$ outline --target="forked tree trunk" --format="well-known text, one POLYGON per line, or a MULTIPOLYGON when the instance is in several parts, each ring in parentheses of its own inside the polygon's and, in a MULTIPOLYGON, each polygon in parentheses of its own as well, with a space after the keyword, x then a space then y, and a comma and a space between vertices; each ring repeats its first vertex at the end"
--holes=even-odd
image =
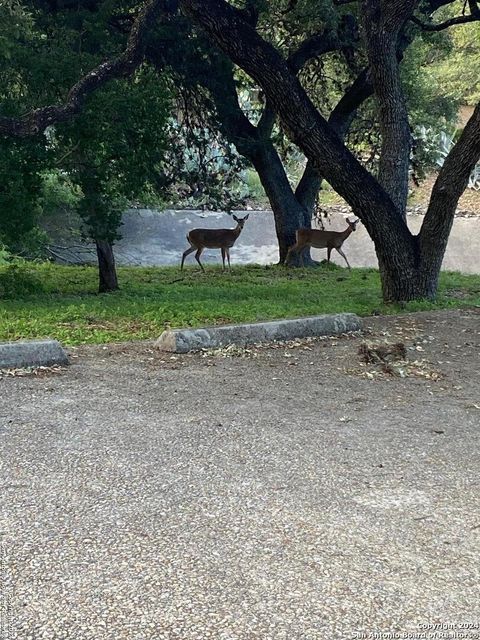
POLYGON ((388 263, 382 260, 379 264, 382 287, 383 300, 386 302, 406 302, 416 300, 434 300, 436 296, 440 271, 440 267, 436 265, 436 261, 432 262, 425 262, 423 266, 417 269, 413 265, 405 264, 405 270, 401 278, 398 277, 395 271, 393 271, 388 263))
POLYGON ((399 246, 398 251, 387 252, 377 247, 377 254, 381 279, 383 299, 387 302, 404 302, 423 299, 434 300, 437 294, 440 272, 452 224, 455 205, 451 203, 452 213, 443 229, 437 226, 433 236, 428 240, 419 236, 413 236, 413 252, 407 253, 399 246))
POLYGON ((105 240, 96 240, 96 248, 98 260, 99 278, 99 293, 111 292, 119 289, 115 261, 113 250, 113 245, 109 242, 105 240))
POLYGON ((400 33, 419 0, 396 0, 396 2, 385 2, 385 0, 364 0, 362 4, 362 14, 366 37, 366 42, 371 74, 377 100, 382 145, 379 162, 378 177, 379 182, 390 196, 400 213, 405 217, 407 201, 411 145, 412 143, 407 106, 401 79, 398 41, 400 33))

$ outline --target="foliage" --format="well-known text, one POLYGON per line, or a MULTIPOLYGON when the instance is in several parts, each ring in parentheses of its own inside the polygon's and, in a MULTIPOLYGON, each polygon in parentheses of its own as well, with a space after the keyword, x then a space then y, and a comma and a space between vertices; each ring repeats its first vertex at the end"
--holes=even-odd
MULTIPOLYGON (((254 321, 345 311, 355 312, 365 316, 374 313, 396 313, 402 310, 415 310, 480 305, 480 277, 442 273, 438 303, 416 302, 402 308, 382 305, 378 272, 373 269, 354 269, 350 272, 340 267, 324 265, 316 270, 288 270, 283 267, 263 266, 234 267, 230 274, 210 266, 204 275, 194 268, 188 269, 180 280, 177 268, 118 268, 124 286, 120 292, 96 297, 96 270, 92 267, 64 267, 48 263, 31 265, 30 272, 35 273, 43 284, 44 292, 39 295, 18 295, 16 300, 5 300, 0 307, 0 340, 51 336, 67 344, 74 344, 154 338, 167 326, 176 327, 254 321)), ((0 267, 0 274, 4 273, 5 267, 0 267)))
POLYGON ((478 71, 480 67, 480 23, 472 23, 458 26, 448 32, 451 46, 451 51, 448 56, 434 62, 427 72, 433 86, 440 86, 447 97, 466 105, 474 105, 480 101, 480 77, 478 71))
POLYGON ((4 265, 8 264, 9 261, 11 257, 10 253, 5 246, 6 245, 0 245, 0 266, 4 266, 4 265))
POLYGON ((22 253, 29 255, 37 251, 40 243, 34 242, 37 222, 41 211, 39 196, 42 181, 41 174, 48 157, 44 142, 40 138, 21 141, 11 139, 3 140, 0 147, 0 243, 5 245, 14 253, 22 253))
POLYGON ((166 145, 166 134, 164 128, 170 104, 169 94, 164 82, 149 67, 142 67, 132 80, 117 80, 110 83, 107 88, 92 95, 81 115, 72 122, 57 128, 53 140, 53 146, 62 159, 62 168, 78 186, 83 194, 78 203, 78 210, 86 226, 87 235, 97 240, 106 240, 112 244, 118 237, 118 229, 124 209, 150 184, 156 180, 166 145))
MULTIPOLYGON (((447 32, 435 33, 417 33, 404 54, 401 67, 403 84, 408 104, 411 127, 414 134, 419 127, 427 127, 437 134, 456 123, 459 99, 451 93, 445 92, 445 88, 434 76, 431 70, 434 65, 451 59, 455 46, 447 32)), ((336 7, 330 2, 322 0, 291 3, 287 1, 278 0, 271 3, 259 3, 262 9, 259 27, 261 33, 287 55, 292 53, 308 35, 337 28, 345 12, 354 13, 356 9, 351 5, 346 8, 336 7)), ((309 60, 300 73, 300 77, 310 97, 323 116, 327 118, 362 68, 368 64, 363 46, 353 35, 350 48, 328 53, 309 60)), ((367 100, 360 108, 347 136, 347 145, 368 168, 375 171, 378 163, 381 142, 378 121, 377 104, 372 100, 367 100)), ((264 95, 243 71, 237 71, 240 101, 243 109, 253 123, 257 123, 264 103, 264 95)), ((280 128, 274 128, 274 140, 286 167, 293 185, 299 180, 304 161, 296 148, 280 128)), ((422 146, 420 137, 415 148, 412 163, 416 177, 423 177, 434 164, 432 157, 422 146)))
POLYGON ((80 189, 71 181, 70 177, 65 171, 56 169, 49 169, 42 174, 42 185, 40 197, 40 203, 45 217, 54 212, 61 211, 66 212, 77 207, 82 195, 80 189))
POLYGON ((29 38, 32 27, 32 20, 30 15, 19 0, 3 0, 0 3, 0 64, 2 65, 9 61, 14 54, 15 46, 16 42, 21 38, 29 38))
POLYGON ((38 270, 33 267, 30 263, 18 259, 8 264, 2 266, 0 261, 0 299, 17 299, 21 297, 32 295, 37 295, 44 291, 41 275, 38 270))
POLYGON ((245 162, 238 154, 232 145, 225 140, 218 130, 213 129, 210 122, 193 123, 188 116, 180 120, 169 118, 167 129, 169 144, 166 149, 161 170, 157 174, 156 185, 171 205, 229 211, 243 205, 249 193, 249 188, 244 175, 245 162))
MULTIPOLYGON (((422 141, 422 147, 431 159, 431 166, 438 168, 442 167, 444 162, 454 145, 459 135, 459 130, 452 128, 448 131, 443 131, 437 132, 433 130, 422 127, 419 130, 418 136, 422 141)), ((467 188, 471 189, 480 190, 480 161, 474 168, 469 178, 467 188)))
MULTIPOLYGON (((0 214, 6 220, 0 220, 0 239, 17 251, 25 232, 33 232, 42 206, 46 213, 64 211, 76 206, 85 221, 87 234, 94 238, 112 241, 116 238, 121 215, 127 203, 143 191, 157 170, 165 144, 164 124, 169 106, 169 94, 163 81, 149 69, 144 67, 130 80, 118 80, 91 96, 80 116, 66 125, 51 127, 45 137, 20 144, 6 141, 0 152, 0 175, 4 177, 0 198, 1 212, 15 209, 15 215, 0 214), (24 149, 48 156, 50 162, 38 167, 20 156, 18 149, 24 149)), ((53 5, 32 11, 26 28, 7 31, 9 49, 9 65, 0 72, 0 97, 2 114, 10 115, 24 112, 32 107, 58 101, 83 73, 122 48, 125 37, 122 29, 115 28, 112 23, 112 11, 119 10, 107 0, 92 6, 66 6, 63 11, 53 5)), ((124 2, 122 7, 127 13, 132 3, 124 2)))

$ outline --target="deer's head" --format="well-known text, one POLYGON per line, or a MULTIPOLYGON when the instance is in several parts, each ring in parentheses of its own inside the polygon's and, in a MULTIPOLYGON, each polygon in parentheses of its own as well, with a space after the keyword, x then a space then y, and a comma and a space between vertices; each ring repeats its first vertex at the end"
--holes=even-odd
POLYGON ((359 219, 353 220, 353 221, 348 218, 347 217, 346 221, 349 226, 351 230, 351 231, 355 231, 357 225, 360 221, 359 219))
POLYGON ((248 214, 243 218, 239 218, 235 215, 232 216, 233 218, 237 223, 241 231, 243 228, 245 223, 249 217, 249 214, 248 214))

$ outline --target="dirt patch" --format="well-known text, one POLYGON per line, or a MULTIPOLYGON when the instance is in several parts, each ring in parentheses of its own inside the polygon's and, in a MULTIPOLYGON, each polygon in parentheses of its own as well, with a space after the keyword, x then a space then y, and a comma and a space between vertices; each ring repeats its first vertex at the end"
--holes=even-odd
MULTIPOLYGON (((410 201, 411 204, 421 205, 427 207, 436 178, 435 174, 434 176, 430 176, 418 186, 414 186, 412 189, 412 195, 410 201)), ((460 214, 463 212, 470 212, 479 215, 480 213, 480 191, 476 191, 475 189, 466 189, 460 198, 458 205, 458 209, 460 214)))

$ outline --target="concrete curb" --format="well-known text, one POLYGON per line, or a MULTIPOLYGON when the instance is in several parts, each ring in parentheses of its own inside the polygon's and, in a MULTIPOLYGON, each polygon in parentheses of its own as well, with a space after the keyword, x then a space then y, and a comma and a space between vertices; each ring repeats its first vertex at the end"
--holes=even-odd
POLYGON ((357 315, 350 313, 326 315, 286 320, 238 325, 231 325, 193 329, 169 330, 163 332, 156 342, 156 346, 161 350, 171 352, 181 353, 208 348, 216 348, 232 344, 243 345, 265 342, 289 340, 299 338, 341 334, 346 332, 357 331, 362 328, 362 321, 357 315))
POLYGON ((47 339, 48 340, 28 341, 19 341, 4 343, 0 343, 0 369, 31 367, 40 366, 65 365, 69 363, 68 356, 58 341, 47 339))

